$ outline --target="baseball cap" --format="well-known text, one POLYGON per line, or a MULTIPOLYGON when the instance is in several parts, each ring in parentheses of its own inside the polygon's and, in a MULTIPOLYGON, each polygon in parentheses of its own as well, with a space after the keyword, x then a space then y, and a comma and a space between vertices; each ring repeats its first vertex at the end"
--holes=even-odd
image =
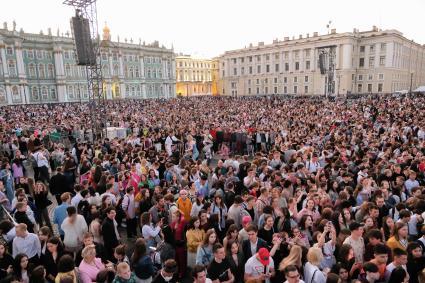
POLYGON ((245 225, 251 222, 252 222, 252 220, 251 216, 247 216, 247 215, 243 217, 242 220, 242 224, 245 225))
POLYGON ((270 262, 270 256, 269 251, 265 248, 260 248, 258 252, 258 258, 261 263, 265 266, 267 266, 270 262))

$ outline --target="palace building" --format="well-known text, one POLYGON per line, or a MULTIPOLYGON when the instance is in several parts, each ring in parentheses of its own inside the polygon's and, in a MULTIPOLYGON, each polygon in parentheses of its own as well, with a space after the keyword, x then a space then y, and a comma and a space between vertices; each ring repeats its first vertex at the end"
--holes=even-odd
MULTIPOLYGON (((22 29, 17 32, 15 22, 10 30, 5 22, 0 30, 0 105, 35 103, 75 102, 88 100, 88 96, 86 67, 76 65, 76 57, 74 40, 69 32, 62 34, 58 31, 54 36, 49 28, 47 35, 42 32, 38 34, 25 33, 22 29)), ((101 43, 101 60, 104 96, 108 99, 168 98, 176 96, 175 65, 175 58, 173 50, 160 46, 158 42, 146 44, 140 40, 137 44, 131 39, 112 41, 109 28, 105 26, 101 43)))

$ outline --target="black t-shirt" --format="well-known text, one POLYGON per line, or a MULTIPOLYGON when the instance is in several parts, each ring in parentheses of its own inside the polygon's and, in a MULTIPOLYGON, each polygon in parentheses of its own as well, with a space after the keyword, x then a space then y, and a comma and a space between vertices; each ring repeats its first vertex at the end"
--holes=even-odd
POLYGON ((212 281, 217 280, 221 282, 227 281, 229 280, 228 273, 229 268, 230 270, 230 265, 226 258, 221 263, 217 263, 215 259, 214 259, 208 268, 208 276, 212 281))

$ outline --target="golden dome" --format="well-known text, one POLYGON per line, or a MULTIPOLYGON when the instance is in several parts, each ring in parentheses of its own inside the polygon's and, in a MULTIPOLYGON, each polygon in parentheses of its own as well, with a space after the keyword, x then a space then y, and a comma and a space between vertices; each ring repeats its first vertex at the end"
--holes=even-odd
POLYGON ((105 21, 105 27, 103 29, 103 40, 111 40, 110 30, 105 21))

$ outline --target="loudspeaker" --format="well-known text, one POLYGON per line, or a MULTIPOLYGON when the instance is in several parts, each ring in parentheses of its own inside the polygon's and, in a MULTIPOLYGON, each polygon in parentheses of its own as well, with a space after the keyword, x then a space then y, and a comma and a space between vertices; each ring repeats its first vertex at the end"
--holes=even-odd
POLYGON ((72 18, 72 24, 75 43, 77 54, 77 65, 96 65, 96 58, 91 37, 89 20, 84 18, 81 16, 77 16, 72 18))
POLYGON ((326 56, 324 53, 320 53, 319 56, 319 65, 320 71, 322 75, 326 74, 325 60, 326 60, 325 56, 326 56))

